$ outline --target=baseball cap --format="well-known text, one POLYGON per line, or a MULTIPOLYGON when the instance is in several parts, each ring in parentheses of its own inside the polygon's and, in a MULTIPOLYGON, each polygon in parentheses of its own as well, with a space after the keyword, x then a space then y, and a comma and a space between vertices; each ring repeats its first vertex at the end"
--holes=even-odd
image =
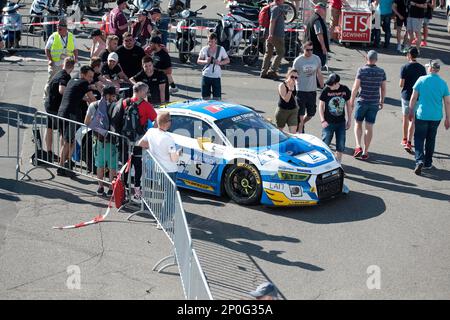
POLYGON ((101 36, 102 34, 101 30, 97 29, 95 30, 93 30, 90 35, 91 37, 92 38, 96 36, 101 36))
POLYGON ((162 44, 162 41, 160 37, 156 36, 155 36, 150 39, 150 43, 158 44, 162 44))
POLYGON ((435 70, 440 70, 440 63, 436 60, 430 60, 430 62, 426 64, 426 67, 430 67, 435 70))
POLYGON ((326 82, 325 83, 326 85, 331 86, 335 84, 340 82, 340 77, 339 75, 335 73, 331 73, 328 78, 326 82))
POLYGON ((276 287, 270 282, 264 282, 257 287, 256 290, 250 292, 249 294, 254 297, 256 298, 268 295, 268 296, 277 297, 278 293, 276 287))
POLYGON ((367 58, 370 60, 378 60, 378 53, 374 50, 370 50, 367 55, 367 58))
POLYGON ((119 59, 118 55, 116 54, 118 53, 113 52, 109 54, 107 60, 110 61, 108 60, 113 60, 117 62, 119 59))
POLYGON ((149 12, 151 13, 149 14, 153 14, 157 13, 161 14, 162 13, 160 9, 161 8, 156 7, 152 7, 154 8, 151 8, 149 12))
POLYGON ((113 95, 117 94, 116 93, 116 88, 114 86, 108 85, 104 87, 102 91, 102 95, 104 96, 108 94, 113 95))

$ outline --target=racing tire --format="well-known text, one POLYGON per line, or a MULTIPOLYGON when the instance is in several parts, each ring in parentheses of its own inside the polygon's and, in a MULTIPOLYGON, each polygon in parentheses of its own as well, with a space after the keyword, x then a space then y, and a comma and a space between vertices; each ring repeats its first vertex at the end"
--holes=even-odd
POLYGON ((291 23, 296 19, 298 14, 294 4, 286 1, 283 5, 284 8, 283 8, 286 14, 285 17, 285 23, 291 23))
POLYGON ((242 59, 244 64, 250 66, 254 66, 257 62, 259 58, 259 54, 258 49, 254 46, 249 46, 245 48, 242 55, 242 59))
POLYGON ((259 203, 262 193, 262 182, 260 174, 256 167, 254 165, 247 163, 237 163, 228 167, 225 173, 225 180, 224 182, 225 190, 230 199, 241 205, 253 205, 259 203))
POLYGON ((86 4, 87 11, 88 11, 93 14, 97 14, 103 12, 103 11, 105 7, 105 1, 101 0, 91 0, 87 2, 90 4, 86 4))

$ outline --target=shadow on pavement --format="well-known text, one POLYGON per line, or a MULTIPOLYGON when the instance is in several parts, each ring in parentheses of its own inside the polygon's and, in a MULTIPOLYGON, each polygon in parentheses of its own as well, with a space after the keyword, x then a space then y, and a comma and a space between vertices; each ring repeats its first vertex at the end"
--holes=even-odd
MULTIPOLYGON (((20 118, 23 124, 32 124, 34 119, 34 115, 37 110, 36 108, 23 105, 16 104, 10 103, 0 103, 0 123, 7 123, 8 121, 7 119, 8 113, 5 109, 10 108, 14 110, 18 110, 20 114, 20 118)), ((9 116, 10 116, 10 125, 16 127, 17 127, 17 123, 16 118, 17 117, 16 113, 12 112, 9 116)))

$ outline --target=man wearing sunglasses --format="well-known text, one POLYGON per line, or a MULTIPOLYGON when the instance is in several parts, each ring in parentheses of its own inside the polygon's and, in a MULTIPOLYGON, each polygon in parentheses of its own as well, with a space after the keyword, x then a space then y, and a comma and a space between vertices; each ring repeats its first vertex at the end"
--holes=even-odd
POLYGON ((317 107, 316 106, 316 100, 317 82, 319 82, 320 87, 323 88, 324 84, 324 80, 321 71, 322 66, 320 58, 317 55, 313 54, 313 45, 312 41, 308 41, 303 44, 303 49, 304 53, 295 59, 293 63, 293 68, 298 72, 298 78, 296 81, 296 97, 299 108, 299 114, 298 112, 299 122, 297 132, 300 133, 304 133, 304 125, 315 115, 317 107))

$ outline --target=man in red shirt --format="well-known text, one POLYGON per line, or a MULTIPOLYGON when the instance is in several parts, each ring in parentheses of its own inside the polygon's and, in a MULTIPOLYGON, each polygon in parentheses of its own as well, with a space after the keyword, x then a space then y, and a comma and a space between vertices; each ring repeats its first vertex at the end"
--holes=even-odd
POLYGON ((342 0, 330 0, 328 1, 331 6, 331 39, 337 41, 338 39, 338 33, 336 29, 339 25, 340 15, 341 17, 342 4, 342 0))
MULTIPOLYGON (((131 142, 135 143, 140 140, 145 133, 147 129, 149 121, 153 122, 157 119, 157 114, 155 110, 151 104, 146 100, 148 93, 148 85, 142 82, 137 82, 133 87, 133 94, 132 98, 123 100, 122 107, 123 111, 132 103, 138 103, 139 122, 144 130, 142 135, 138 136, 136 140, 131 142)), ((140 199, 142 193, 141 190, 142 162, 142 147, 133 147, 133 157, 131 162, 134 167, 135 173, 134 188, 135 186, 135 193, 134 195, 135 199, 140 199)))
POLYGON ((117 0, 117 7, 116 7, 110 12, 110 16, 109 18, 110 22, 110 26, 109 30, 110 34, 113 34, 119 37, 119 45, 123 44, 122 43, 122 35, 126 32, 128 31, 128 25, 132 21, 128 22, 123 12, 124 9, 127 8, 127 0, 117 0))

